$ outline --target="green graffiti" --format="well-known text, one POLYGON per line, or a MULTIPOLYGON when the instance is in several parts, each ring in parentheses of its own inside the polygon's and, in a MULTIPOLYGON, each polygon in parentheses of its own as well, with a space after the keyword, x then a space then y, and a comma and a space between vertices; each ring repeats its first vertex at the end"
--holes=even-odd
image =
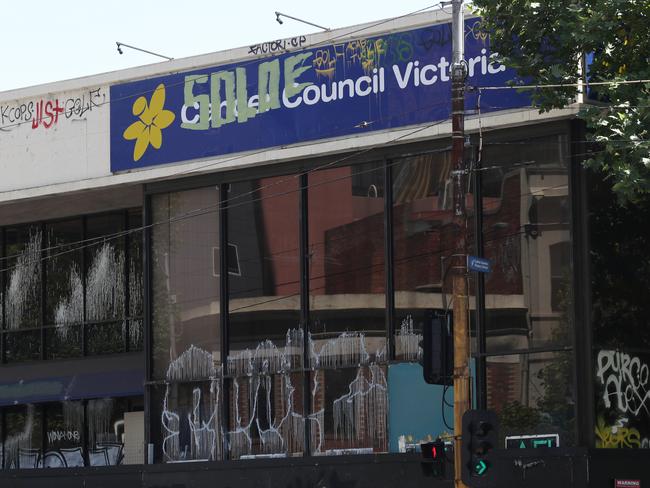
POLYGON ((303 73, 311 68, 311 66, 303 66, 303 63, 312 56, 313 52, 307 52, 286 58, 284 62, 284 80, 285 78, 284 89, 285 95, 288 99, 298 94, 308 86, 312 85, 314 83, 310 82, 296 83, 297 78, 303 73))
POLYGON ((240 123, 246 122, 250 118, 254 118, 257 112, 255 107, 249 107, 248 102, 247 79, 245 68, 236 68, 237 105, 237 121, 240 123))
POLYGON ((212 115, 211 120, 213 129, 225 124, 235 121, 235 107, 236 103, 235 90, 235 74, 231 71, 221 71, 211 74, 211 93, 210 97, 212 109, 212 115), (226 115, 224 119, 222 116, 222 93, 221 91, 222 81, 224 86, 225 95, 226 115))
POLYGON ((279 59, 261 63, 258 69, 258 84, 259 106, 259 114, 273 109, 280 108, 279 84, 280 82, 280 70, 279 59))
POLYGON ((184 104, 188 107, 194 107, 198 104, 199 115, 199 119, 198 123, 189 123, 183 122, 180 127, 192 130, 203 130, 208 129, 210 115, 209 111, 210 103, 210 98, 208 94, 195 95, 193 91, 194 83, 208 83, 208 75, 190 75, 185 77, 184 90, 184 104))

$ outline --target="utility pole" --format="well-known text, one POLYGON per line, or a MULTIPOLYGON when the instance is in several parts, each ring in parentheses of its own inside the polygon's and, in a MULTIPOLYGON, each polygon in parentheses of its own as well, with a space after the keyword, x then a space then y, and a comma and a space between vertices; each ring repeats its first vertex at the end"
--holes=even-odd
POLYGON ((454 229, 456 233, 456 244, 453 259, 453 314, 454 320, 454 449, 454 476, 456 488, 464 488, 465 484, 461 481, 462 416, 470 407, 470 389, 468 358, 469 352, 468 302, 467 271, 467 257, 466 206, 465 197, 467 180, 464 153, 465 136, 464 131, 464 124, 466 64, 464 58, 464 23, 463 0, 452 0, 452 153, 454 188, 454 229))

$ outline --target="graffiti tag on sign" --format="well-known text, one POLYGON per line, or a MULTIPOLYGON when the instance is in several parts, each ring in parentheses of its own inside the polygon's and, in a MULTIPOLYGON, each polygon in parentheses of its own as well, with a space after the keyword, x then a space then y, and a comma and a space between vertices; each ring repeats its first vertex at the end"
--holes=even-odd
POLYGON ((602 398, 606 408, 615 408, 621 412, 637 416, 643 411, 649 414, 650 391, 648 391, 648 383, 650 379, 650 367, 638 357, 614 350, 601 350, 597 357, 597 378, 603 386, 602 398))
POLYGON ((32 129, 49 129, 58 124, 61 119, 81 119, 89 112, 101 106, 106 100, 106 92, 99 88, 95 88, 67 98, 42 99, 26 101, 21 103, 4 105, 0 106, 0 130, 9 130, 22 124, 30 124, 32 129))
POLYGON ((290 48, 297 48, 302 46, 306 41, 306 37, 304 36, 291 37, 293 38, 275 40, 257 44, 250 45, 248 54, 258 55, 259 54, 266 54, 286 51, 290 48))

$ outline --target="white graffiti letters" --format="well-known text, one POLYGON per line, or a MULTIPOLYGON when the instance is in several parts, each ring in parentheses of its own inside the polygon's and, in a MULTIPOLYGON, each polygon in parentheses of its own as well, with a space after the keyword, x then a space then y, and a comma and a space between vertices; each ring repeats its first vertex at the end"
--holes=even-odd
POLYGON ((598 353, 597 362, 597 376, 603 387, 603 398, 606 408, 612 408, 612 398, 618 411, 636 416, 643 410, 650 415, 650 393, 648 389, 648 383, 650 379, 650 367, 641 361, 639 357, 633 357, 628 354, 611 350, 602 350, 598 353))

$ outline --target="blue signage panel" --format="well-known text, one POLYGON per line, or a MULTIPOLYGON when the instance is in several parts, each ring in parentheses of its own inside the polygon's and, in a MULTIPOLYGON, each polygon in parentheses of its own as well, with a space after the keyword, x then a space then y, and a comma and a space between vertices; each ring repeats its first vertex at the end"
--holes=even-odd
POLYGON ((470 271, 480 272, 487 273, 491 272, 491 262, 489 259, 469 255, 471 256, 467 256, 467 266, 470 271))
MULTIPOLYGON (((110 90, 111 172, 240 152, 445 120, 449 117, 451 101, 451 24, 437 24, 429 27, 326 45, 303 46, 303 50, 287 52, 276 56, 201 69, 112 86, 110 90)), ((477 30, 478 20, 472 19, 466 22, 465 32, 468 84, 472 86, 502 85, 516 77, 513 71, 491 60, 488 39, 477 30)), ((528 95, 509 90, 485 91, 481 99, 481 112, 487 112, 531 105, 528 95)), ((467 110, 476 110, 476 92, 469 92, 466 99, 467 110)))

